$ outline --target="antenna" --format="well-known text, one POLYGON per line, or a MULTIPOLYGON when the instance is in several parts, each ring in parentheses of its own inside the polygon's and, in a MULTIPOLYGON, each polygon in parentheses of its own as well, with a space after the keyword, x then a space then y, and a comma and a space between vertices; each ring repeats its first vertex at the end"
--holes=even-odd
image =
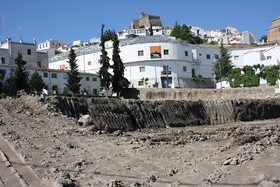
POLYGON ((23 43, 23 41, 21 33, 21 27, 19 25, 18 29, 20 38, 20 43, 23 43))

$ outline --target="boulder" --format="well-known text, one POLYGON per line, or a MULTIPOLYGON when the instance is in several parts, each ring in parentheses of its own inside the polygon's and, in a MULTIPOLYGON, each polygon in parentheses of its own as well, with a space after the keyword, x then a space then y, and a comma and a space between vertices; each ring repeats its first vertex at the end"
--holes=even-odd
POLYGON ((78 121, 78 124, 84 126, 92 125, 93 124, 93 120, 90 115, 84 115, 80 117, 78 121))

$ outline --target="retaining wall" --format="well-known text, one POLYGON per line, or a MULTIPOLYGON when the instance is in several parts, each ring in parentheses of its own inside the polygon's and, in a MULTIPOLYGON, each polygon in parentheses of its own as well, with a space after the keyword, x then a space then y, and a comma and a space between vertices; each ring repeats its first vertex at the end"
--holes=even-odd
POLYGON ((155 101, 129 100, 118 100, 102 98, 87 99, 80 98, 55 97, 52 104, 58 111, 67 116, 79 118, 79 116, 86 114, 90 114, 94 120, 94 124, 97 129, 112 132, 116 130, 129 131, 146 128, 175 127, 179 127, 205 125, 213 125, 231 123, 239 121, 251 121, 255 120, 276 118, 280 117, 280 99, 250 99, 235 100, 213 101, 173 101, 175 100, 155 101))

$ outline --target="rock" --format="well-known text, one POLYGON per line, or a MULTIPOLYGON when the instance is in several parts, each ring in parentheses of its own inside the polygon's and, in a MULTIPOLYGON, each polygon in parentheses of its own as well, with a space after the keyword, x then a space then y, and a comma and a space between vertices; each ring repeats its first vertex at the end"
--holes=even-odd
POLYGON ((148 181, 155 182, 156 181, 158 177, 157 177, 153 175, 151 175, 148 179, 150 180, 148 181))
POLYGON ((117 179, 116 179, 112 181, 106 186, 109 187, 125 187, 123 182, 121 180, 117 179))
POLYGON ((136 181, 132 183, 134 184, 131 185, 131 187, 141 187, 142 185, 140 182, 136 181))
POLYGON ((84 115, 80 117, 78 121, 78 124, 84 126, 90 125, 93 124, 93 120, 90 115, 84 115))
POLYGON ((11 165, 10 161, 7 161, 5 164, 6 167, 10 167, 11 165))
POLYGON ((229 165, 231 163, 232 159, 233 158, 229 158, 225 160, 222 165, 229 165))
POLYGON ((178 172, 178 169, 174 168, 170 170, 172 171, 169 172, 169 176, 172 176, 178 172))

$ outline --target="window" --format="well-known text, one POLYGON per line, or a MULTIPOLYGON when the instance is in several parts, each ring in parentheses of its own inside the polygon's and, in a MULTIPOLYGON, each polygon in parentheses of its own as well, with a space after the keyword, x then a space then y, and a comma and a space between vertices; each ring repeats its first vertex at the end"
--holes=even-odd
POLYGON ((86 81, 89 81, 89 77, 86 77, 86 81))
POLYGON ((91 64, 91 61, 88 61, 88 66, 92 65, 91 64))
POLYGON ((271 56, 267 56, 267 60, 271 60, 273 58, 271 56))
POLYGON ((144 84, 144 82, 142 81, 138 81, 138 86, 143 86, 144 84))
POLYGON ((139 67, 139 71, 141 72, 145 72, 145 67, 143 66, 144 67, 139 67))
POLYGON ((144 56, 144 52, 145 51, 142 50, 138 51, 138 56, 144 56))
POLYGON ((192 77, 196 77, 195 74, 195 69, 192 69, 192 77))
POLYGON ((199 56, 203 55, 201 54, 200 52, 199 56))
POLYGON ((169 55, 169 50, 168 49, 164 49, 164 55, 169 55))
POLYGON ((211 59, 211 58, 210 54, 207 54, 206 57, 207 59, 211 59))
POLYGON ((43 76, 47 78, 48 77, 48 73, 46 71, 45 73, 44 71, 43 76))
POLYGON ((97 80, 97 78, 93 77, 92 80, 94 82, 98 81, 97 80))
POLYGON ((57 74, 56 73, 52 73, 52 77, 51 75, 52 78, 57 78, 57 74))
POLYGON ((237 56, 234 56, 234 60, 238 60, 239 58, 238 54, 237 56))
POLYGON ((97 95, 97 89, 93 89, 93 94, 96 95, 97 95))
POLYGON ((168 71, 169 70, 169 66, 168 65, 164 65, 163 67, 163 71, 168 71))
POLYGON ((65 73, 63 76, 63 79, 67 79, 68 77, 67 73, 66 75, 65 73))
POLYGON ((1 63, 4 64, 5 64, 5 58, 2 57, 1 59, 1 63))
POLYGON ((37 67, 41 68, 41 61, 38 61, 37 63, 37 67))
POLYGON ((27 49, 27 54, 30 55, 31 55, 31 49, 27 49))
POLYGON ((188 51, 185 51, 185 56, 188 56, 188 51))
POLYGON ((187 69, 186 66, 183 66, 183 70, 185 73, 187 69))

